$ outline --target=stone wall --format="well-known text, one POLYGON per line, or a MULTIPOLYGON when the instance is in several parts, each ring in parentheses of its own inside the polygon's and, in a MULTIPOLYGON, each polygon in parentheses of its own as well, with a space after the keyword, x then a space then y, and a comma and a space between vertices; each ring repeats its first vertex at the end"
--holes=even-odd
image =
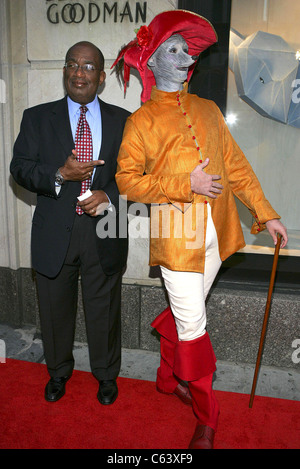
MULTIPOLYGON (((176 8, 178 1, 168 0, 128 1, 78 0, 0 0, 0 215, 2 222, 0 226, 0 322, 20 326, 28 324, 38 325, 38 306, 30 258, 30 243, 31 221, 35 205, 35 196, 15 185, 8 174, 13 144, 18 133, 23 110, 29 106, 63 97, 62 69, 66 50, 76 41, 86 39, 96 43, 105 53, 107 80, 101 92, 102 99, 134 111, 140 104, 141 83, 137 74, 133 71, 126 97, 115 76, 110 69, 120 47, 133 38, 134 32, 144 21, 148 23, 160 11, 176 8), (70 6, 75 3, 79 4, 76 15, 70 6)), ((229 128, 256 171, 270 202, 282 216, 290 234, 287 255, 299 256, 300 250, 299 238, 300 229, 298 189, 300 130, 288 127, 260 116, 237 96, 233 75, 229 71, 228 100, 228 112, 237 115, 237 122, 229 128)), ((148 265, 148 217, 140 218, 142 236, 130 239, 129 259, 123 286, 123 347, 158 351, 158 341, 150 327, 151 320, 167 305, 165 292, 158 278, 152 278, 148 265)), ((265 300, 264 295, 251 292, 214 289, 208 301, 208 327, 219 359, 247 363, 255 361, 265 300)), ((244 0, 232 0, 232 27, 245 36, 259 30, 279 34, 297 50, 300 46, 298 22, 299 4, 291 0, 248 1, 244 0)), ((264 356, 264 364, 288 367, 296 366, 291 359, 293 341, 299 337, 299 297, 285 294, 274 297, 264 356)), ((238 203, 248 251, 272 253, 272 242, 266 233, 255 236, 250 234, 251 221, 247 210, 238 203)), ((76 339, 85 342, 84 318, 80 299, 76 339)))
MULTIPOLYGON (((124 1, 84 0, 77 2, 70 0, 3 0, 0 5, 0 78, 1 82, 0 123, 0 179, 0 216, 7 222, 0 224, 0 266, 15 269, 31 267, 30 252, 30 236, 32 215, 35 205, 35 196, 15 185, 9 175, 9 166, 12 155, 12 146, 17 135, 24 108, 43 102, 58 99, 64 95, 62 76, 65 52, 77 40, 85 39, 93 41, 105 52, 107 80, 101 91, 102 99, 133 111, 140 106, 141 82, 136 72, 132 73, 126 97, 115 75, 110 68, 120 48, 135 36, 135 31, 143 22, 149 23, 159 11, 177 8, 177 0, 124 1), (71 7, 75 2, 79 6, 73 11, 71 7)), ((299 212, 298 182, 300 134, 299 130, 262 117, 238 97, 233 75, 229 70, 227 112, 237 117, 236 124, 230 124, 230 130, 257 173, 269 201, 280 214, 289 231, 290 239, 287 251, 290 255, 300 255, 299 235, 300 229, 299 218, 294 215, 299 212), (288 180, 288 191, 284 189, 288 180)), ((296 49, 300 48, 299 28, 294 20, 299 12, 299 6, 291 0, 280 1, 276 0, 260 1, 233 0, 231 26, 245 36, 260 30, 280 35, 296 49), (284 20, 286 10, 293 21, 284 20)), ((143 224, 140 238, 130 239, 128 269, 124 276, 128 279, 149 280, 148 257, 149 242, 147 219, 143 224)), ((272 253, 272 242, 267 234, 263 233, 258 236, 249 234, 252 221, 247 209, 237 201, 243 229, 247 244, 246 251, 272 253)))
MULTIPOLYGON (((222 288, 217 283, 212 290, 207 301, 207 327, 218 360, 242 364, 243 363, 254 364, 256 360, 268 291, 256 289, 222 288)), ((151 326, 151 321, 168 306, 167 295, 163 286, 158 282, 152 285, 124 282, 122 288, 122 347, 130 349, 136 349, 159 352, 159 337, 151 326)), ((293 369, 299 372, 299 364, 291 358, 295 351, 295 341, 299 340, 300 334, 299 325, 300 295, 295 293, 275 293, 273 295, 262 361, 263 365, 293 369)), ((40 337, 40 331, 38 313, 38 305, 33 272, 29 269, 20 269, 16 272, 9 269, 0 269, 0 296, 2 300, 2 309, 1 322, 7 324, 18 327, 30 325, 36 327, 36 333, 40 337)), ((79 295, 76 334, 76 342, 86 343, 85 321, 81 293, 79 295)))

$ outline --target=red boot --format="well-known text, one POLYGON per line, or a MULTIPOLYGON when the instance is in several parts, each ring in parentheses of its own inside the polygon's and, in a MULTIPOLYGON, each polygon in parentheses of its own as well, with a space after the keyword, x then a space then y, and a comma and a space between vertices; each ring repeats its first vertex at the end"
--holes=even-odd
POLYGON ((213 374, 211 374, 193 382, 189 382, 189 386, 192 397, 192 403, 194 412, 197 418, 197 423, 194 435, 190 443, 189 449, 213 449, 214 436, 217 429, 218 420, 220 409, 214 392, 212 388, 212 382, 213 374))
POLYGON ((160 349, 161 355, 160 366, 157 371, 157 379, 156 383, 158 391, 167 394, 173 394, 180 398, 181 401, 188 405, 192 405, 192 399, 187 385, 175 376, 173 372, 175 350, 178 339, 176 327, 173 315, 169 307, 161 313, 151 324, 157 331, 160 335, 160 349))
POLYGON ((213 449, 214 438, 215 432, 213 429, 208 426, 197 424, 194 435, 193 436, 188 449, 213 449))
POLYGON ((189 341, 179 341, 176 345, 174 361, 174 373, 182 379, 188 381, 190 392, 192 396, 192 403, 194 412, 197 418, 197 423, 196 430, 190 444, 189 449, 212 448, 213 444, 214 434, 217 428, 219 412, 219 406, 212 388, 212 382, 213 374, 216 368, 215 364, 216 360, 208 333, 206 333, 199 338, 189 341))

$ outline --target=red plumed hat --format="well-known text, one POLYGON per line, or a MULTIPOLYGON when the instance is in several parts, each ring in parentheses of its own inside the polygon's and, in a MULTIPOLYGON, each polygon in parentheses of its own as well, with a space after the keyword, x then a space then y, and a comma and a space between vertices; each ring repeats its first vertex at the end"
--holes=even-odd
MULTIPOLYGON (((149 59, 160 45, 173 35, 180 34, 185 40, 188 46, 190 55, 198 55, 217 41, 217 36, 213 27, 209 21, 203 17, 194 13, 184 10, 170 10, 159 14, 150 22, 149 26, 143 25, 139 30, 135 39, 127 45, 123 47, 111 68, 112 68, 122 59, 124 59, 124 90, 129 81, 130 69, 132 67, 138 70, 142 80, 143 86, 141 97, 142 102, 147 101, 150 97, 152 88, 155 84, 155 79, 152 71, 148 68, 147 63, 149 59)), ((192 74, 195 64, 190 67, 188 74, 188 82, 192 74)))

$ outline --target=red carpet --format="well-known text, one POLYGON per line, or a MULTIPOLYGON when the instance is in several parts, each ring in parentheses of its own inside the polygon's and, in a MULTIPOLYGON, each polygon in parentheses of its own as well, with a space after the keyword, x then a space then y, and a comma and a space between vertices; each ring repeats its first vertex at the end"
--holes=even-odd
MULTIPOLYGON (((75 371, 66 388, 66 395, 56 403, 47 403, 44 399, 44 387, 48 380, 48 375, 45 365, 13 360, 0 364, 0 449, 173 449, 186 450, 193 433, 196 421, 191 408, 184 405, 176 397, 159 394, 155 388, 155 383, 118 377, 119 397, 113 405, 105 407, 98 403, 96 396, 99 385, 89 372, 75 371)), ((300 449, 300 402, 255 396, 252 410, 248 408, 249 395, 216 391, 221 409, 218 431, 215 440, 215 449, 300 449)))

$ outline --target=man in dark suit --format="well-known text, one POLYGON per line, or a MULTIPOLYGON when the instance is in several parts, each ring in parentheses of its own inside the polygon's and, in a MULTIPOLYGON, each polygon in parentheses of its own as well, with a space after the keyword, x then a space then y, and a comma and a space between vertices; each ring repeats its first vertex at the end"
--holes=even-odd
POLYGON ((119 394, 116 381, 120 368, 121 356, 120 317, 121 279, 127 257, 127 236, 120 237, 115 233, 100 237, 96 234, 97 222, 105 217, 113 217, 118 227, 119 209, 119 194, 115 181, 116 161, 126 119, 129 114, 126 110, 106 103, 98 98, 97 91, 106 78, 103 55, 96 46, 88 42, 80 42, 71 47, 67 53, 64 69, 64 80, 67 96, 61 100, 33 107, 24 112, 20 132, 14 146, 14 151, 10 169, 16 182, 30 191, 37 193, 37 203, 32 224, 32 265, 36 272, 44 353, 50 377, 45 389, 46 401, 55 402, 65 394, 65 384, 72 374, 74 363, 73 348, 78 291, 78 280, 80 272, 91 369, 99 384, 98 399, 103 404, 112 404, 119 394), (84 192, 86 197, 81 203, 78 198, 84 192))

